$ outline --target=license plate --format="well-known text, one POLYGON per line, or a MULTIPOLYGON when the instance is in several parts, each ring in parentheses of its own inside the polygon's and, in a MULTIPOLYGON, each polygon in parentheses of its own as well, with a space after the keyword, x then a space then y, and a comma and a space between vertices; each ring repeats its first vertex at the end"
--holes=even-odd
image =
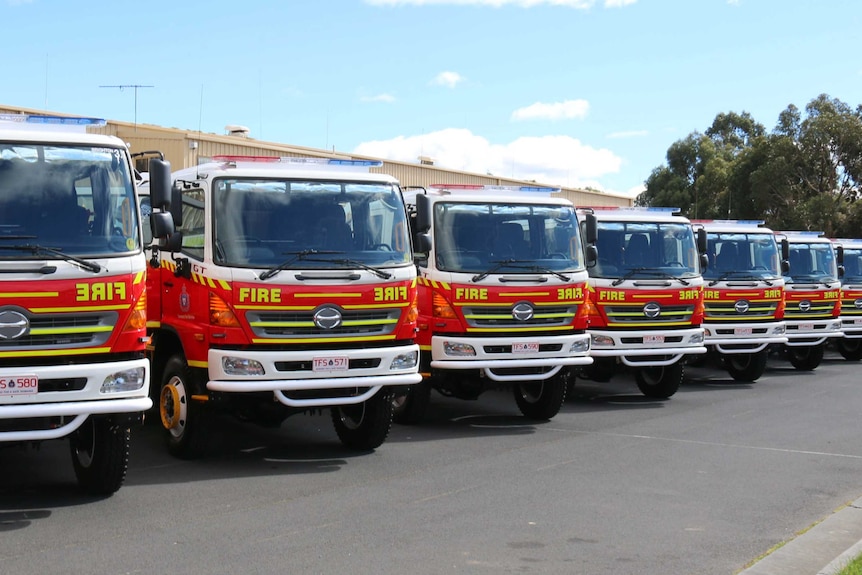
POLYGON ((539 342, 517 342, 512 344, 512 353, 532 353, 539 352, 539 342))
POLYGON ((38 377, 35 375, 21 375, 23 376, 5 377, 0 377, 0 396, 19 395, 35 395, 38 391, 38 377))
POLYGON ((349 368, 349 359, 346 357, 315 357, 313 360, 313 371, 318 372, 344 371, 349 368))
POLYGON ((799 331, 813 331, 814 329, 814 324, 812 323, 801 323, 803 324, 799 324, 799 331))
POLYGON ((643 344, 663 344, 665 341, 665 335, 645 335, 643 338, 643 344))
POLYGON ((855 324, 853 325, 862 325, 862 318, 855 318, 853 323, 855 324))
POLYGON ((749 327, 736 327, 738 328, 734 328, 734 335, 743 336, 749 336, 753 334, 753 328, 749 327))

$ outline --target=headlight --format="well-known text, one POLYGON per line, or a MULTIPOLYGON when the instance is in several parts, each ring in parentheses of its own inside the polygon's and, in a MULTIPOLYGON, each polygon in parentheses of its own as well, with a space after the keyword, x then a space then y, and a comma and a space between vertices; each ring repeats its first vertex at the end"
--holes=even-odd
POLYGON ((263 376, 265 371, 262 365, 259 361, 245 358, 227 356, 222 358, 222 366, 225 373, 229 375, 242 376, 263 376))
POLYGON ((392 359, 389 369, 392 370, 400 370, 413 368, 417 365, 418 359, 418 352, 412 351, 407 353, 401 354, 392 359))
POLYGON ((114 393, 134 391, 142 389, 145 384, 145 368, 141 367, 121 371, 108 375, 103 382, 100 388, 100 393, 114 393))
POLYGON ((450 356, 465 357, 473 357, 477 355, 473 346, 469 344, 445 341, 443 345, 444 351, 445 354, 450 356))
POLYGON ((594 348, 600 346, 615 346, 614 341, 612 337, 600 335, 591 335, 591 346, 594 348))
POLYGON ((590 347, 590 340, 587 338, 583 338, 573 342, 570 347, 569 353, 584 353, 589 351, 590 347))
POLYGON ((698 333, 692 334, 689 338, 689 343, 692 344, 702 344, 704 340, 704 335, 703 331, 698 333))
POLYGON ((784 335, 786 332, 786 326, 783 324, 780 325, 773 328, 772 333, 774 335, 784 335))
POLYGON ((837 331, 841 329, 841 323, 839 322, 834 323, 830 324, 830 331, 837 331))

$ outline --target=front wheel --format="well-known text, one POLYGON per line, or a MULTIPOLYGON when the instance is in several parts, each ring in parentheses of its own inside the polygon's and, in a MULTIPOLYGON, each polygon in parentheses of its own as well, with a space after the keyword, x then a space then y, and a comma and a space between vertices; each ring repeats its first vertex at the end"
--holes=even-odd
POLYGON ((836 341, 836 346, 837 350, 845 360, 852 361, 857 361, 862 360, 862 338, 857 338, 851 339, 845 338, 841 338, 836 341))
POLYGON ((767 362, 768 354, 768 350, 764 349, 759 352, 751 354, 729 354, 724 357, 724 364, 728 372, 736 381, 753 382, 759 378, 764 373, 767 362))
POLYGON ((560 410, 565 400, 567 388, 567 382, 565 378, 559 377, 553 377, 545 380, 516 383, 514 387, 514 396, 517 406, 525 417, 535 420, 548 420, 554 417, 560 410))
POLYGON ((372 450, 380 446, 385 440, 390 430, 393 417, 393 393, 384 388, 363 403, 333 407, 331 413, 333 424, 339 438, 344 445, 352 449, 364 451, 372 450))
POLYGON ((195 392, 193 375, 184 357, 178 354, 171 357, 166 363, 158 402, 160 419, 163 427, 166 431, 166 439, 168 451, 177 458, 190 459, 200 456, 203 450, 205 432, 205 424, 202 412, 202 406, 192 401, 192 396, 195 392))
POLYGON ((94 495, 109 495, 117 491, 123 484, 128 466, 130 445, 130 431, 128 427, 121 427, 104 418, 90 417, 70 437, 70 445, 74 471, 79 484, 87 492, 94 495))
POLYGON ((676 393, 680 386, 684 375, 684 369, 683 360, 667 366, 658 366, 642 367, 635 370, 635 377, 637 385, 642 394, 647 397, 664 399, 670 397, 676 393))
POLYGON ((805 347, 789 346, 786 347, 788 358, 791 363, 797 370, 804 371, 811 371, 817 368, 821 362, 824 354, 824 343, 818 345, 805 347))
POLYGON ((419 383, 409 386, 405 392, 394 394, 393 405, 393 418, 396 423, 403 424, 416 424, 421 422, 425 415, 430 400, 431 390, 431 386, 428 380, 424 380, 419 383))

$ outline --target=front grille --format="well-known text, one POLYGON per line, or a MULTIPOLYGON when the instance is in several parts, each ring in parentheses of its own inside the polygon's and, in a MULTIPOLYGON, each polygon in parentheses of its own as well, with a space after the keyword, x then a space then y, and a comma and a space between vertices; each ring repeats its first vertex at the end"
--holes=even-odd
MULTIPOLYGON (((620 341, 624 344, 633 345, 631 344, 639 345, 644 343, 644 337, 622 337, 620 341)), ((682 336, 664 336, 664 344, 681 344, 683 339, 682 336)))
POLYGON ((778 302, 750 302, 747 312, 741 313, 736 309, 736 301, 728 302, 705 302, 705 318, 718 320, 727 319, 744 319, 745 321, 764 320, 774 320, 778 304, 778 302))
POLYGON ((496 328, 510 328, 514 329, 526 327, 551 327, 570 325, 577 312, 577 305, 555 306, 535 306, 532 318, 525 320, 518 320, 513 317, 511 305, 501 305, 499 306, 466 306, 462 308, 466 323, 471 327, 496 328))
POLYGON ((648 318, 643 311, 643 305, 605 305, 603 308, 610 324, 637 324, 641 326, 655 326, 660 327, 667 324, 690 323, 694 309, 694 305, 683 305, 661 306, 660 313, 656 318, 648 318))
POLYGON ((340 398, 346 398, 355 397, 367 392, 371 388, 363 387, 357 388, 334 388, 306 390, 292 390, 279 392, 285 396, 294 400, 304 400, 340 398))
POLYGON ((118 319, 118 312, 109 311, 96 313, 58 313, 32 314, 28 312, 20 312, 27 316, 30 324, 28 332, 22 337, 12 339, 0 340, 0 351, 44 349, 63 349, 104 345, 109 339, 118 319))
POLYGON ((248 311, 246 317, 254 334, 259 338, 309 337, 334 336, 385 335, 394 332, 402 310, 394 308, 392 309, 364 310, 342 310, 342 323, 337 327, 326 330, 315 325, 313 318, 314 310, 304 311, 248 311))

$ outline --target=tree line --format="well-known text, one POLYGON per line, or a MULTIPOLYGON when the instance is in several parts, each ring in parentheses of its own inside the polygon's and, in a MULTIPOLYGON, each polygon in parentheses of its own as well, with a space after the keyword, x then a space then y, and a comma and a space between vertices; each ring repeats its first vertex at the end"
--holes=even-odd
POLYGON ((813 230, 825 232, 827 237, 862 237, 862 203, 860 199, 862 176, 862 106, 853 107, 822 93, 802 110, 791 104, 780 113, 775 127, 770 133, 748 113, 719 113, 705 133, 694 132, 672 144, 666 154, 666 164, 653 169, 645 184, 645 190, 635 200, 636 206, 678 206, 689 219, 749 219, 764 220, 767 226, 776 230, 813 230))

